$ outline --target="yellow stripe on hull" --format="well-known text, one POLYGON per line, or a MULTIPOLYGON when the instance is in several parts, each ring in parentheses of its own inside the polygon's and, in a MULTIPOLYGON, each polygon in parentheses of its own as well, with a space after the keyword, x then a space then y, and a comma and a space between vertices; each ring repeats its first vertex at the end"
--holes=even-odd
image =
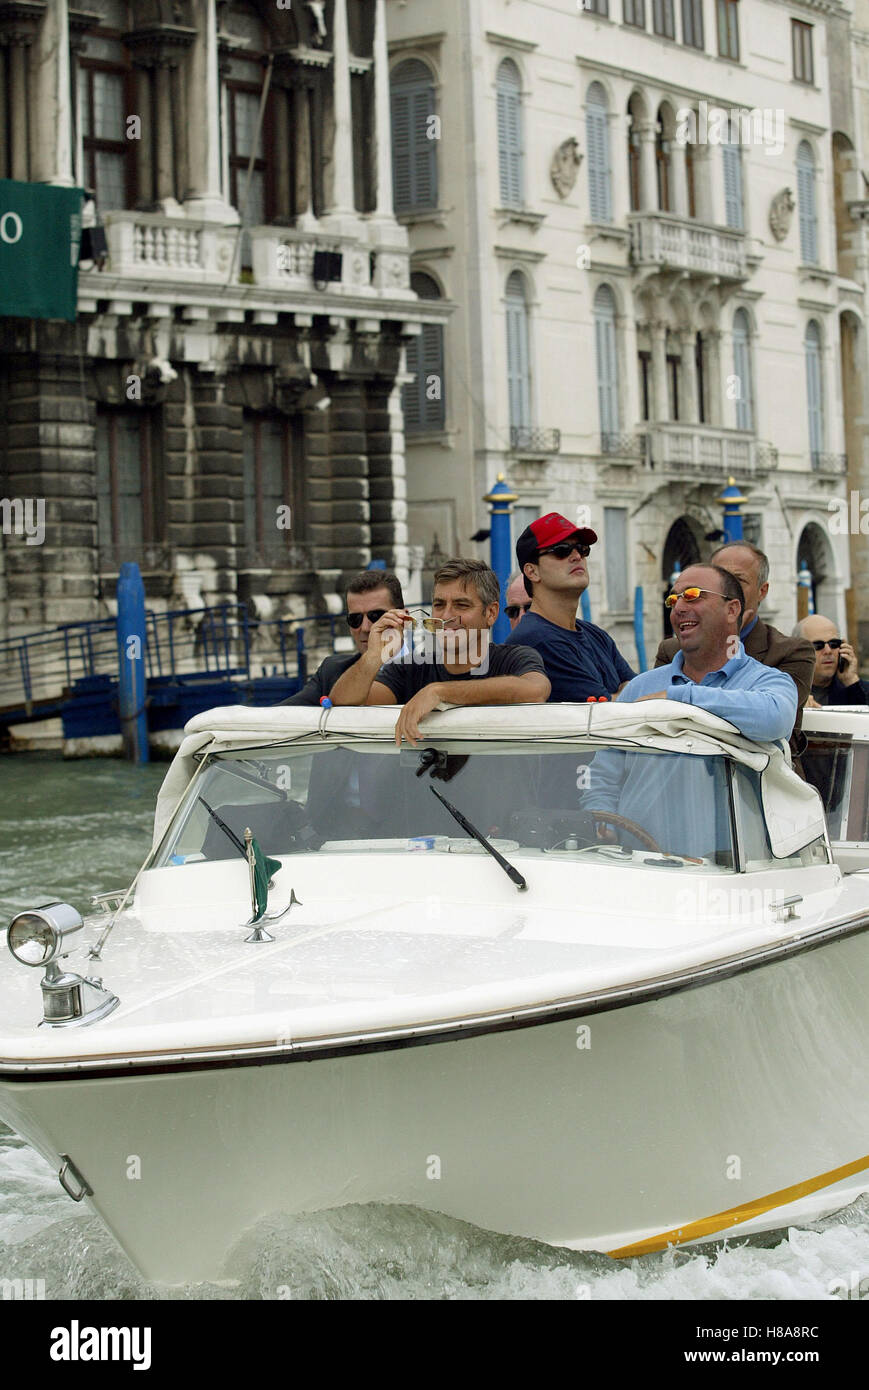
POLYGON ((626 1258, 663 1250, 670 1246, 698 1240, 763 1215, 779 1206, 784 1206, 812 1193, 834 1184, 869 1167, 869 1154, 860 1159, 797 1184, 757 1198, 745 1205, 737 1206, 661 1234, 608 1252, 611 1258, 626 1258))

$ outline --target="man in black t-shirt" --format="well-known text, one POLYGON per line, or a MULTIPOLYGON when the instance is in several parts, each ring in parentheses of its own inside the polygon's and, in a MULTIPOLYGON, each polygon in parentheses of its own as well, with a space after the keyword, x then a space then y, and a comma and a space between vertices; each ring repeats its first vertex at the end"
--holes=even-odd
POLYGON ((405 609, 390 610, 371 629, 366 653, 343 674, 330 693, 334 705, 401 704, 405 706, 396 724, 396 744, 404 738, 414 747, 420 735, 419 722, 442 702, 455 705, 486 705, 546 702, 551 687, 539 655, 520 645, 492 644, 489 633, 498 615, 500 599, 498 580, 491 569, 481 561, 455 559, 442 566, 434 576, 432 612, 443 628, 428 635, 423 649, 404 643, 405 626, 414 620, 405 609))

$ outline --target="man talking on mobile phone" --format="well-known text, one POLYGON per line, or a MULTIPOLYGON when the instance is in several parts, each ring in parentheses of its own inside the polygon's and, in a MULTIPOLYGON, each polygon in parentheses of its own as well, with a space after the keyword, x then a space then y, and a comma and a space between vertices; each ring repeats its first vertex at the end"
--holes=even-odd
POLYGON ((851 644, 841 637, 835 623, 821 615, 811 615, 797 624, 794 633, 807 639, 815 649, 815 667, 810 695, 806 707, 815 708, 831 705, 869 705, 869 687, 859 678, 856 655, 851 644))

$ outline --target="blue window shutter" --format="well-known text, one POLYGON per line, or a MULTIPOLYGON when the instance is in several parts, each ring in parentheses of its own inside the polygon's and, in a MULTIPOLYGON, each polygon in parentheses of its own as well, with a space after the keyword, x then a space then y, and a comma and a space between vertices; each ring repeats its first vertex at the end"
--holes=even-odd
POLYGON ((595 339, 600 425, 601 435, 613 435, 619 433, 618 382, 618 366, 616 345, 615 301, 611 288, 602 284, 595 294, 594 307, 595 339))
POLYGON ((592 222, 610 222, 612 218, 611 189, 611 178, 609 158, 609 136, 606 93, 599 83, 594 83, 589 89, 587 97, 586 122, 586 140, 588 164, 590 214, 592 222))
MULTIPOLYGON (((406 355, 406 372, 414 374, 414 380, 403 387, 403 406, 406 434, 443 431, 445 422, 444 337, 442 326, 435 324, 422 324, 422 334, 410 340, 406 355), (428 383, 430 377, 437 377, 440 384, 439 398, 428 399, 428 383)), ((414 272, 411 277, 411 287, 421 299, 440 299, 440 288, 432 277, 421 272, 414 272)))
POLYGON ((751 369, 749 323, 746 312, 741 309, 734 314, 733 331, 734 371, 739 383, 739 396, 736 402, 736 428, 743 430, 750 430, 754 429, 753 416, 753 387, 751 369))
POLYGON ((497 82, 497 111, 500 201, 503 207, 521 207, 523 202, 522 133, 521 78, 518 69, 513 61, 506 58, 498 67, 497 82))
POLYGON ((394 207, 396 212, 436 207, 438 195, 437 180, 437 141, 428 138, 429 118, 435 111, 435 95, 428 69, 419 60, 408 60, 397 67, 391 78, 391 106, 394 207))
POLYGON ((737 144, 723 144, 722 149, 724 166, 725 216, 727 226, 735 230, 744 230, 743 187, 741 151, 737 144))
POLYGON ((520 272, 513 272, 507 282, 506 311, 509 409, 511 426, 528 427, 531 423, 530 396, 530 376, 528 330, 528 315, 524 282, 520 272))
POLYGON ((823 395, 822 387, 820 330, 814 321, 810 321, 807 327, 805 339, 809 440, 813 467, 816 463, 817 457, 823 450, 824 440, 823 395))
POLYGON ((797 181, 801 259, 806 264, 818 264, 816 199, 815 192, 815 161, 809 142, 802 141, 797 152, 797 181))

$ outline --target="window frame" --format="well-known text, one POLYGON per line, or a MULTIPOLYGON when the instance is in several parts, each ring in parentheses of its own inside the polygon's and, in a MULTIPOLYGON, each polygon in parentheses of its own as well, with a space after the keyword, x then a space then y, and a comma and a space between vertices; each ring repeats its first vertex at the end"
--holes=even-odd
MULTIPOLYGON (((402 407, 405 435, 409 439, 422 435, 443 434, 446 429, 446 409, 444 328, 443 324, 422 324, 420 334, 410 339, 406 353, 406 371, 414 373, 415 381, 404 383, 402 390, 402 407), (433 348, 433 359, 437 364, 435 372, 441 379, 441 393, 439 401, 429 401, 426 396, 426 382, 433 369, 427 359, 433 348), (412 419, 411 402, 416 406, 416 419, 412 419)), ((431 274, 422 270, 411 273, 411 286, 422 300, 442 300, 440 288, 431 274), (418 283, 423 277, 437 292, 422 295, 418 283)))
POLYGON ((703 7, 703 0, 682 0, 682 40, 683 46, 689 46, 698 51, 705 51, 705 33, 703 7))
POLYGON ((499 207, 520 210, 525 207, 525 170, 523 81, 521 69, 512 57, 504 57, 499 61, 496 72, 496 135, 498 151, 499 207), (509 144, 511 133, 516 136, 513 149, 509 144), (508 84, 505 77, 507 73, 515 74, 515 86, 512 75, 508 84))
POLYGON ((122 406, 98 401, 94 444, 97 511, 97 538, 98 566, 101 572, 117 568, 117 552, 124 543, 120 536, 122 499, 120 488, 118 449, 118 422, 122 417, 135 422, 137 428, 133 432, 138 440, 139 491, 138 497, 141 539, 132 550, 164 545, 167 521, 164 472, 162 466, 162 422, 160 409, 146 405, 122 406), (100 524, 101 433, 100 420, 106 420, 108 433, 109 517, 109 540, 104 539, 104 529, 100 524), (111 560, 104 558, 110 550, 111 560))
MULTIPOLYGON (((87 188, 94 190, 96 207, 100 211, 115 211, 101 203, 96 170, 96 154, 105 153, 123 157, 125 200, 122 210, 135 207, 138 196, 137 179, 136 142, 127 140, 123 132, 120 139, 114 141, 92 134, 86 135, 83 128, 79 132, 81 140, 82 162, 82 180, 87 188)), ((100 72, 122 78, 125 109, 129 112, 136 110, 135 75, 125 49, 126 63, 102 59, 78 56, 76 67, 76 94, 75 121, 81 126, 80 113, 82 99, 87 105, 89 131, 95 131, 93 73, 100 72)), ((101 31, 101 37, 120 40, 120 35, 115 31, 101 31)))
POLYGON ((792 53, 792 72, 793 80, 814 87, 813 33, 814 25, 792 18, 791 23, 792 53))
POLYGON ((437 94, 435 80, 430 68, 420 57, 406 56, 391 69, 389 76, 390 118, 390 153, 393 177, 393 210, 396 216, 436 210, 438 206, 439 192, 438 141, 426 139, 425 144, 418 140, 414 119, 414 98, 425 94, 430 115, 437 115, 437 94), (400 197, 399 157, 396 146, 397 128, 396 103, 401 96, 408 100, 407 119, 408 139, 407 162, 408 197, 406 201, 400 197), (421 75, 408 79, 395 79, 402 69, 418 66, 421 75), (429 184, 429 194, 425 197, 419 193, 419 185, 427 180, 429 184), (422 172, 423 154, 427 162, 427 171, 422 172))
POLYGON ((645 0, 623 0, 623 23, 627 26, 645 31, 646 25, 645 0))
POLYGON ((655 35, 674 41, 676 37, 675 6, 675 0, 652 0, 652 13, 653 31, 655 35))
POLYGON ((718 56, 737 62, 740 62, 739 22, 739 0, 716 0, 716 20, 718 47, 718 56))
POLYGON ((531 361, 531 335, 528 279, 521 270, 514 269, 508 274, 505 284, 505 324, 506 334, 509 423, 511 428, 528 429, 533 427, 533 402, 532 389, 533 375, 531 361), (511 282, 522 285, 521 310, 519 314, 520 297, 510 291, 511 282), (524 343, 524 373, 520 374, 522 349, 524 343), (519 349, 519 360, 515 357, 516 345, 519 349), (511 337, 511 323, 513 335, 518 332, 518 337, 511 337))
POLYGON ((610 144, 609 101, 606 90, 600 82, 593 81, 586 92, 585 118, 590 220, 594 223, 607 225, 613 222, 612 162, 610 144), (601 137, 598 152, 593 151, 593 130, 596 126, 601 137), (596 86, 603 95, 603 102, 590 98, 590 94, 596 86), (600 167, 595 163, 596 153, 602 154, 603 162, 600 167))
MULTIPOLYGON (((595 360, 599 425, 602 444, 621 433, 620 371, 618 333, 618 302, 610 284, 604 282, 597 286, 592 304, 595 344, 595 360), (602 296, 602 291, 607 291, 606 300, 602 296)), ((611 452, 604 446, 603 453, 611 452)))
POLYGON ((244 410, 242 422, 243 439, 242 456, 242 562, 239 569, 261 568, 264 564, 290 568, 295 566, 290 550, 298 543, 296 537, 305 533, 302 447, 303 429, 301 418, 270 410, 244 410), (286 529, 266 527, 262 439, 263 425, 275 421, 281 425, 280 437, 282 498, 279 504, 291 506, 291 527, 286 529), (253 460, 254 540, 249 537, 245 504, 246 465, 244 433, 249 425, 253 426, 252 454, 253 460), (279 564, 284 558, 283 550, 287 552, 285 566, 279 564))

